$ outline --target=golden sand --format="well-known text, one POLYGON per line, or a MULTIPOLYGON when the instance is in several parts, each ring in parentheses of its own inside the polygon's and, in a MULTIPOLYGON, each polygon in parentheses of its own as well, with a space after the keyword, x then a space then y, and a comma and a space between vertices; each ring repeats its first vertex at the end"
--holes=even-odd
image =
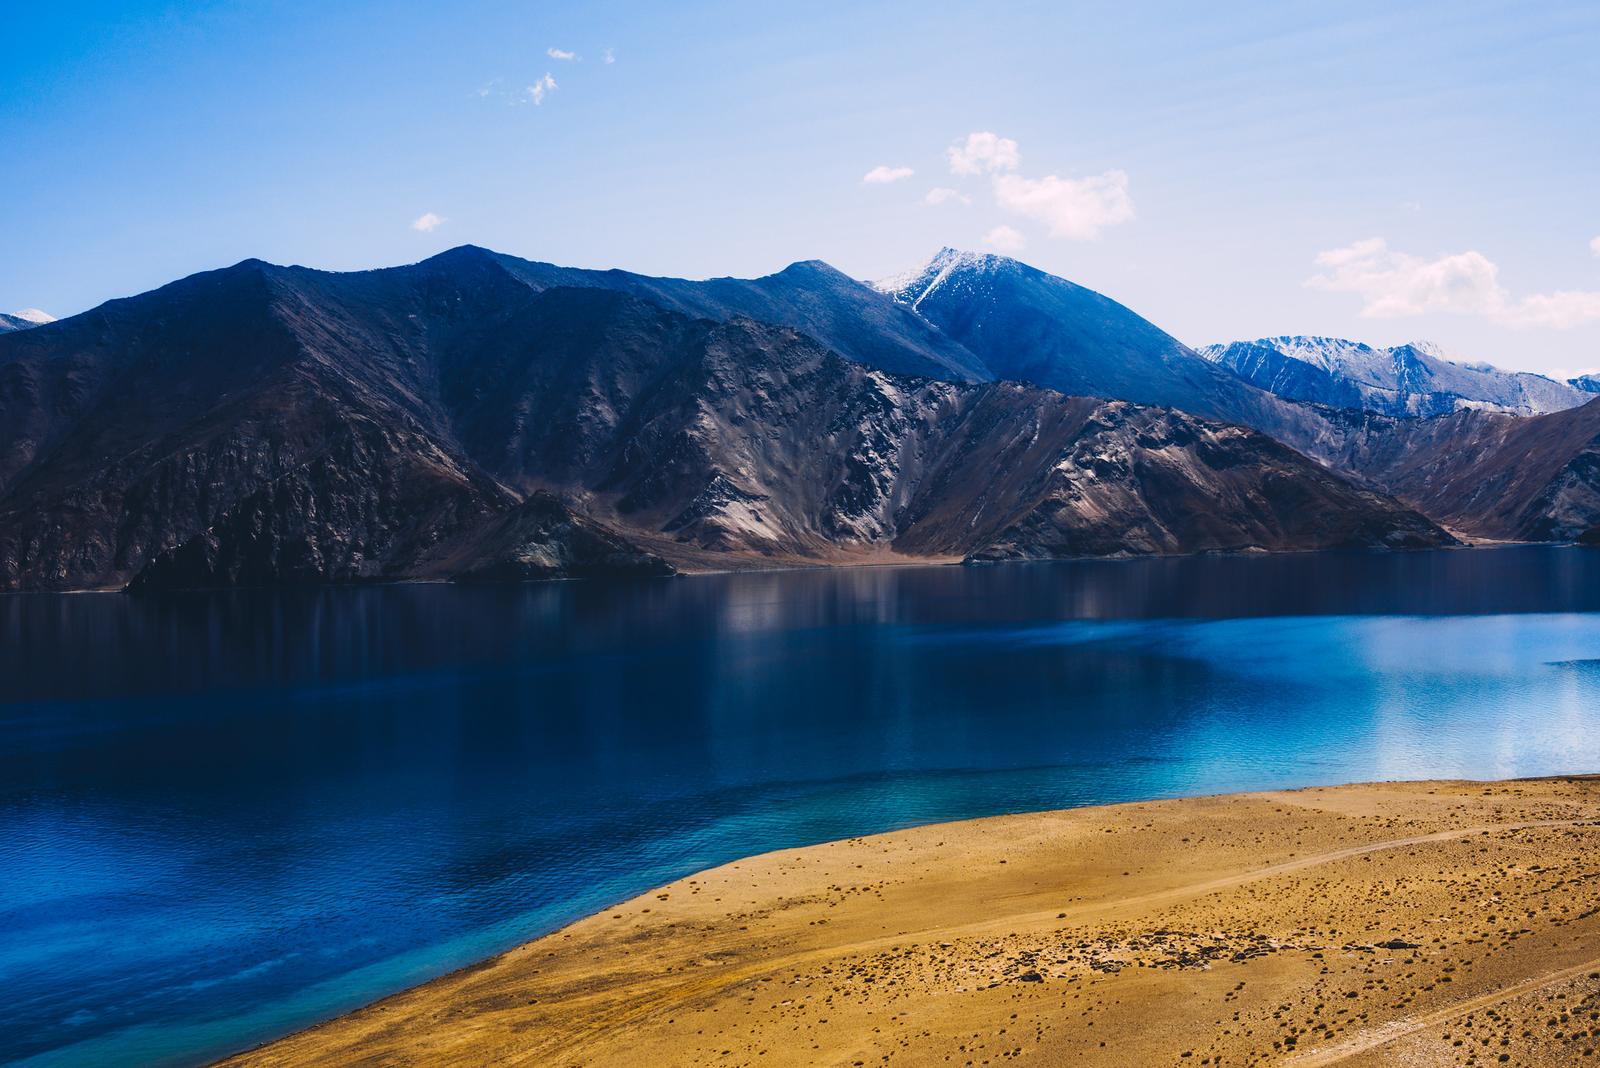
POLYGON ((1365 785, 1089 808, 932 826, 753 857, 683 879, 498 957, 229 1061, 236 1065, 849 1065, 1328 1065, 1600 1065, 1600 780, 1365 785))

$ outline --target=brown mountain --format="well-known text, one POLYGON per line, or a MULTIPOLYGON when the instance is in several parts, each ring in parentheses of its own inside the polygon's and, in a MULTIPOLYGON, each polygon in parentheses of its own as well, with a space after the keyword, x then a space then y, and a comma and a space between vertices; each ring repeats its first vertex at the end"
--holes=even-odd
POLYGON ((0 587, 173 586, 423 577, 502 578, 666 570, 718 561, 826 560, 877 555, 993 557, 1442 544, 1448 537, 1415 512, 1352 484, 1258 433, 1159 408, 1081 398, 983 378, 956 343, 895 302, 818 264, 747 282, 651 280, 614 272, 564 272, 467 248, 407 268, 340 274, 247 261, 53 324, 0 337, 0 587))
POLYGON ((1404 500, 1455 531, 1475 538, 1517 541, 1573 541, 1600 524, 1600 403, 1538 416, 1521 417, 1500 412, 1468 411, 1422 420, 1393 418, 1352 411, 1330 411, 1330 418, 1345 421, 1335 466, 1360 472, 1365 481, 1404 500))

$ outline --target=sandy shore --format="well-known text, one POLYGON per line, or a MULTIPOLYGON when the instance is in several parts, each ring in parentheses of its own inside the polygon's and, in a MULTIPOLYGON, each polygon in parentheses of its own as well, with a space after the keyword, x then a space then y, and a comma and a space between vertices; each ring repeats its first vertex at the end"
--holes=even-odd
POLYGON ((227 1062, 236 1065, 849 1065, 1315 1065, 1600 1064, 1600 779, 1366 785, 1090 808, 933 826, 750 858, 684 879, 496 958, 227 1062))

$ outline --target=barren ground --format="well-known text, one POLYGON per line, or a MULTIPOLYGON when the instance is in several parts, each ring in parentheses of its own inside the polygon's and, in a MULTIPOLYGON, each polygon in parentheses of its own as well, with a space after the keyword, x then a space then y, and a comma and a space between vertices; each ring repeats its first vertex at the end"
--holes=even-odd
POLYGON ((227 1062, 236 1065, 851 1065, 1320 1065, 1600 1065, 1600 779, 1366 785, 1089 808, 932 826, 754 857, 686 878, 490 960, 227 1062))

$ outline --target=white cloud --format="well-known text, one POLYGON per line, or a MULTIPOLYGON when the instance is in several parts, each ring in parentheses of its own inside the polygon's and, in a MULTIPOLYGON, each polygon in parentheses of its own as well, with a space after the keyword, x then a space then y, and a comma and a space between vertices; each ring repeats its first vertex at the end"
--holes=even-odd
POLYGON ((603 64, 610 65, 615 62, 614 50, 609 47, 603 50, 602 58, 603 64))
POLYGON ((1557 329, 1568 329, 1594 322, 1600 321, 1600 291, 1573 291, 1569 290, 1527 296, 1495 317, 1505 325, 1521 328, 1546 327, 1557 329))
POLYGON ((903 180, 912 176, 915 171, 911 168, 902 166, 892 167, 885 165, 878 165, 866 173, 862 178, 862 182, 869 184, 887 184, 903 180))
POLYGON ((946 187, 937 187, 929 190, 923 198, 923 203, 930 206, 936 206, 951 202, 957 202, 963 204, 971 204, 971 197, 952 188, 946 187))
POLYGON ((1019 252, 1026 246, 1026 240, 1023 234, 1008 225, 1000 225, 987 232, 983 238, 984 245, 998 252, 1009 254, 1019 252))
POLYGON ((988 131, 970 132, 964 142, 957 142, 949 146, 946 153, 951 173, 966 175, 1014 170, 1021 164, 1017 142, 988 131))
POLYGON ((432 212, 425 212, 411 223, 411 228, 417 231, 427 233, 435 230, 447 220, 432 212))
POLYGON ((1135 218, 1134 204, 1128 191, 1128 175, 1122 170, 1110 170, 1098 175, 1074 180, 1052 175, 1033 180, 1015 174, 997 175, 993 183, 997 203, 1003 208, 1044 223, 1052 236, 1078 240, 1089 240, 1098 237, 1101 230, 1135 218))
POLYGON ((561 61, 572 61, 578 58, 575 52, 552 47, 549 47, 546 53, 549 58, 561 61))
POLYGON ((545 96, 549 92, 555 91, 558 87, 555 80, 548 71, 543 77, 527 87, 525 91, 526 99, 535 105, 541 105, 545 96))
POLYGON ((1480 316, 1503 326, 1518 328, 1544 327, 1565 329, 1600 320, 1600 291, 1565 290, 1514 299, 1500 281, 1498 266, 1475 249, 1428 259, 1390 249, 1382 238, 1371 238, 1337 249, 1323 251, 1315 260, 1325 270, 1304 282, 1307 287, 1324 291, 1354 293, 1363 298, 1362 317, 1397 318, 1440 312, 1480 316))
POLYGON ((1488 314, 1504 302, 1504 292, 1498 280, 1498 268, 1479 252, 1470 251, 1429 260, 1391 250, 1382 238, 1372 238, 1318 254, 1316 263, 1327 270, 1307 281, 1308 287, 1333 292, 1358 293, 1365 302, 1361 312, 1364 317, 1381 318, 1416 316, 1435 310, 1472 314, 1488 314))
MULTIPOLYGON (((1134 219, 1135 211, 1126 172, 1117 169, 1081 178, 1064 178, 1055 174, 1032 180, 1018 173, 1021 155, 1016 141, 989 131, 976 131, 949 146, 946 153, 951 172, 960 175, 990 174, 996 203, 1005 210, 1042 222, 1052 236, 1077 240, 1095 239, 1103 229, 1134 219)), ((926 194, 925 203, 937 205, 962 196, 954 189, 935 189, 926 194)))
POLYGON ((1593 237, 1589 244, 1590 250, 1595 256, 1600 257, 1600 236, 1593 237))

